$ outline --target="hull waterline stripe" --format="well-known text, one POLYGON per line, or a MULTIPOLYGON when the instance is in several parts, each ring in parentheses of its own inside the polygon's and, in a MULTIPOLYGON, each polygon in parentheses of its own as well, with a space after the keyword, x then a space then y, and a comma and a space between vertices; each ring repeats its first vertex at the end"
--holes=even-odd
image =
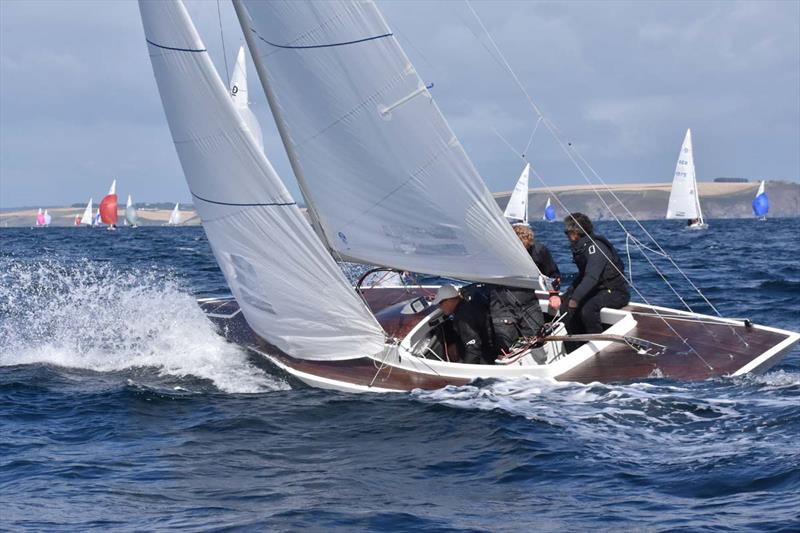
POLYGON ((292 206, 297 205, 296 202, 272 203, 238 203, 224 202, 212 200, 207 199, 199 196, 194 193, 191 193, 193 197, 204 202, 218 205, 231 206, 247 207, 266 206, 292 206))
POLYGON ((154 46, 158 48, 174 51, 178 51, 189 52, 199 53, 206 52, 208 49, 190 49, 171 47, 166 46, 158 44, 146 38, 147 43, 154 46))
POLYGON ((393 33, 388 33, 356 40, 336 43, 323 44, 298 46, 288 45, 283 45, 271 42, 260 36, 255 29, 251 28, 251 31, 261 40, 267 44, 274 47, 284 49, 313 49, 335 47, 360 43, 384 38, 393 36, 393 33))

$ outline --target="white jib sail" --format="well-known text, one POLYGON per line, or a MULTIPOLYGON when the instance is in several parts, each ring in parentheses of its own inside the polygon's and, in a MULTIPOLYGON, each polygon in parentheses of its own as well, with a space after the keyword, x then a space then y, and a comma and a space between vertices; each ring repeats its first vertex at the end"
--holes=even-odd
POLYGON ((52 220, 52 218, 47 209, 45 209, 44 214, 44 224, 46 225, 50 225, 52 220))
POLYGON ((228 92, 217 72, 182 3, 178 1, 152 1, 140 0, 139 4, 154 73, 177 152, 210 244, 223 273, 249 324, 260 336, 292 356, 309 359, 332 360, 378 354, 384 350, 384 332, 320 242, 235 109, 228 92))
POLYGON ((244 45, 239 50, 236 63, 230 81, 230 93, 236 109, 253 135, 258 146, 263 150, 263 134, 259 122, 249 106, 246 67, 246 59, 244 45))
POLYGON ((528 203, 529 187, 528 189, 529 180, 530 164, 526 164, 518 180, 509 200, 504 212, 504 216, 508 219, 522 222, 528 224, 528 203))
POLYGON ((696 184, 692 145, 691 130, 687 130, 678 159, 672 184, 666 219, 689 219, 702 218, 699 208, 699 200, 696 184))
POLYGON ((80 221, 82 225, 91 225, 92 223, 93 200, 91 197, 83 213, 80 221))
POLYGON ((181 220, 179 208, 179 203, 176 203, 170 215, 168 222, 169 225, 176 225, 180 224, 181 220))
POLYGON ((234 5, 292 165, 313 217, 319 221, 329 246, 337 257, 413 271, 471 280, 537 288, 539 273, 433 100, 431 95, 373 2, 264 2, 234 0, 234 5))

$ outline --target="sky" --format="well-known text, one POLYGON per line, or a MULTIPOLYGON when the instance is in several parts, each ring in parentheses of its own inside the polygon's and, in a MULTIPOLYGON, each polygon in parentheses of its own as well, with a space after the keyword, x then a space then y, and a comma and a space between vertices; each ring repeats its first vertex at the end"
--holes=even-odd
MULTIPOLYGON (((692 128, 698 180, 707 181, 719 176, 800 181, 800 1, 781 1, 488 2, 473 0, 472 4, 527 91, 566 142, 570 141, 607 183, 669 182, 685 131, 692 128)), ((118 179, 118 193, 138 201, 191 201, 173 146, 150 65, 136 1, 0 0, 0 207, 65 205, 103 196, 113 179, 118 179)), ((387 21, 424 80, 435 84, 431 92, 492 192, 512 190, 524 163, 519 157, 536 126, 536 116, 513 78, 499 65, 486 36, 464 1, 379 1, 387 21)), ((244 39, 229 2, 208 0, 187 0, 187 6, 224 80, 244 39)), ((538 127, 526 155, 548 185, 586 184, 543 127, 538 127)), ((301 198, 254 70, 250 62, 250 99, 264 131, 266 153, 296 198, 301 198)))

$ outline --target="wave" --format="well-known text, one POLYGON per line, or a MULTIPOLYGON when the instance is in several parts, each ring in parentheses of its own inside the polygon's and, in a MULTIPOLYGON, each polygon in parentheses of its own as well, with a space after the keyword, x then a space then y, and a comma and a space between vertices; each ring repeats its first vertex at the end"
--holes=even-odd
POLYGON ((255 393, 287 388, 286 384, 250 363, 244 351, 220 337, 197 305, 194 297, 182 288, 171 273, 154 270, 119 270, 109 265, 83 260, 70 264, 54 260, 27 263, 3 260, 3 272, 0 276, 0 366, 45 364, 103 372, 114 372, 152 366, 162 375, 191 376, 209 380, 221 391, 236 393, 255 393))

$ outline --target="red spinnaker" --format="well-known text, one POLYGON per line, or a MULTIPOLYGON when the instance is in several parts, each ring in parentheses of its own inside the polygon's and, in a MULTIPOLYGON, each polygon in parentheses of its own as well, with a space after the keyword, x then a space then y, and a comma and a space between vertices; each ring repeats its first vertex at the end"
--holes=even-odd
POLYGON ((101 222, 110 225, 116 225, 118 220, 117 194, 109 194, 104 197, 101 202, 99 207, 101 222))

